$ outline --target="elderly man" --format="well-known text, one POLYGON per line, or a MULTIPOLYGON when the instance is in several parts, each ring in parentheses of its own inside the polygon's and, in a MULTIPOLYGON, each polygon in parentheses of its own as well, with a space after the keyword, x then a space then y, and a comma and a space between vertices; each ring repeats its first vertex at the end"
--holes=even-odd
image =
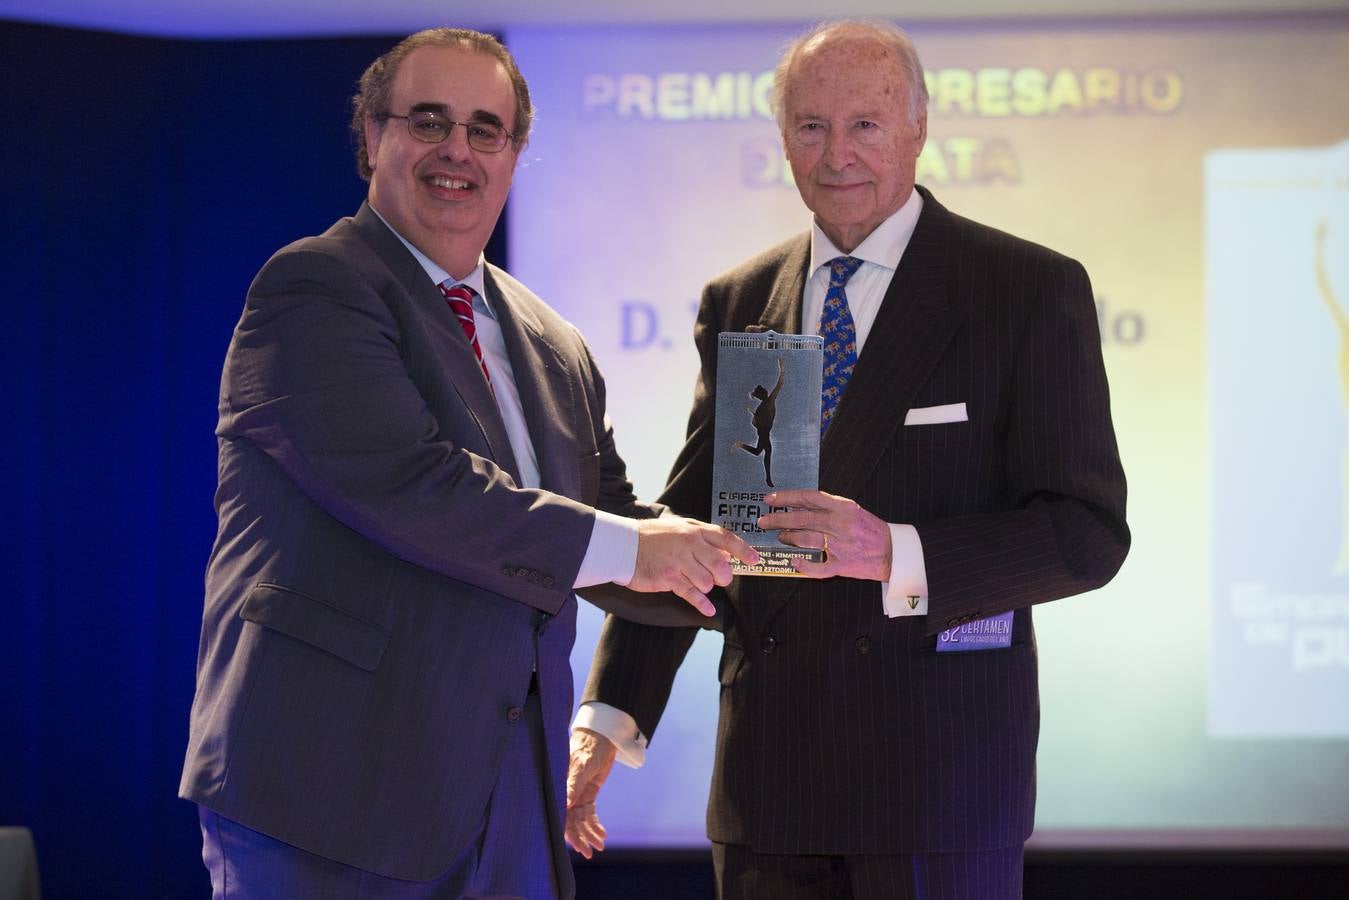
MULTIPOLYGON (((728 554, 755 555, 744 543, 713 528, 636 503, 605 415, 603 383, 580 335, 522 285, 482 259, 533 118, 528 89, 513 59, 493 37, 466 30, 436 29, 411 36, 370 66, 361 81, 353 122, 369 198, 354 216, 276 253, 253 282, 226 359, 220 394, 218 536, 210 562, 190 739, 180 792, 199 805, 206 861, 217 896, 570 897, 575 890, 562 839, 562 793, 576 608, 572 588, 612 581, 646 592, 670 591, 709 613, 708 591, 731 580, 728 554)), ((656 593, 622 610, 650 621, 698 619, 685 603, 656 593)))
MULTIPOLYGON (((819 492, 778 490, 766 502, 792 508, 760 519, 791 544, 828 549, 827 562, 798 565, 806 579, 739 578, 724 593, 719 727, 708 819, 721 897, 1009 898, 1020 896, 1023 844, 1032 829, 1039 709, 1031 606, 1105 585, 1128 553, 1124 480, 1113 431, 1092 293, 1083 267, 1062 255, 954 215, 913 181, 926 134, 926 92, 918 56, 904 32, 886 23, 839 22, 818 26, 788 47, 776 71, 775 95, 784 148, 814 227, 712 281, 704 293, 695 333, 702 364, 687 436, 663 500, 681 514, 704 516, 710 494, 717 333, 751 328, 829 334, 825 362, 843 373, 841 402, 824 401, 819 492)), ((585 856, 605 842, 593 803, 616 754, 639 765, 695 629, 653 629, 608 618, 574 733, 567 837, 585 856)))

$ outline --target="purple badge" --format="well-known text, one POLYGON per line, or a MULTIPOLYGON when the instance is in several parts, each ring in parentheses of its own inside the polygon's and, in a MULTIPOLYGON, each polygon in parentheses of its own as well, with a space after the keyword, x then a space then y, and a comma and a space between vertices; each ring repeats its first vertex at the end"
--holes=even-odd
POLYGON ((969 622, 955 628, 943 631, 938 636, 936 647, 937 652, 959 652, 1006 648, 1011 646, 1013 618, 1013 610, 1001 614, 969 622))

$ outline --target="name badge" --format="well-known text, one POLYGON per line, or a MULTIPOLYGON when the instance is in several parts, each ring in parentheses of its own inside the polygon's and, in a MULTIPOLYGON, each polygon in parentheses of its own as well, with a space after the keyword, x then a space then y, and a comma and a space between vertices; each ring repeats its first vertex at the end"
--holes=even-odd
POLYGON ((955 628, 942 631, 938 636, 936 647, 937 652, 963 652, 1005 648, 1011 645, 1014 611, 1009 611, 998 615, 969 622, 955 628))

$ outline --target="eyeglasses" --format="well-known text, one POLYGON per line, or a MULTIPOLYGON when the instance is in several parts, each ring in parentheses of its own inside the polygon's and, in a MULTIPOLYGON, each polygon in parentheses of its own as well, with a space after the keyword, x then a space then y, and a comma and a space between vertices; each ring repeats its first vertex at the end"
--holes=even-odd
POLYGON ((385 119, 402 119, 406 121, 409 132, 413 138, 426 143, 437 144, 447 139, 456 124, 465 127, 468 145, 479 152, 494 153, 502 151, 516 137, 499 124, 488 122, 456 122, 432 111, 417 111, 405 116, 387 113, 381 117, 385 119))
MULTIPOLYGON (((788 136, 788 140, 797 146, 814 148, 823 145, 826 141, 831 129, 828 123, 817 121, 807 121, 798 125, 788 136)), ((872 120, 858 120, 847 125, 846 133, 849 139, 860 145, 871 146, 878 144, 884 139, 887 130, 872 120)))

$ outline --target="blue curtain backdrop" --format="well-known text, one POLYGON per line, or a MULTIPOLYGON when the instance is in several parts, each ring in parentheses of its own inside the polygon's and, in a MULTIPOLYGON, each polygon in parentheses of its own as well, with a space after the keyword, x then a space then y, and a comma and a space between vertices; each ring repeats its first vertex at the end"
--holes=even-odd
MULTIPOLYGON (((0 619, 0 825, 25 824, 35 833, 45 897, 188 897, 208 894, 193 806, 175 797, 191 702, 202 599, 202 574, 214 533, 215 413, 220 364, 250 278, 274 250, 355 211, 364 194, 347 133, 348 101, 361 70, 397 38, 231 42, 166 41, 0 22, 0 58, 4 63, 2 167, 5 230, 0 265, 8 321, 2 374, 9 419, 0 458, 9 513, 2 553, 7 590, 0 619)), ((495 238, 487 256, 502 263, 504 243, 495 238)))

